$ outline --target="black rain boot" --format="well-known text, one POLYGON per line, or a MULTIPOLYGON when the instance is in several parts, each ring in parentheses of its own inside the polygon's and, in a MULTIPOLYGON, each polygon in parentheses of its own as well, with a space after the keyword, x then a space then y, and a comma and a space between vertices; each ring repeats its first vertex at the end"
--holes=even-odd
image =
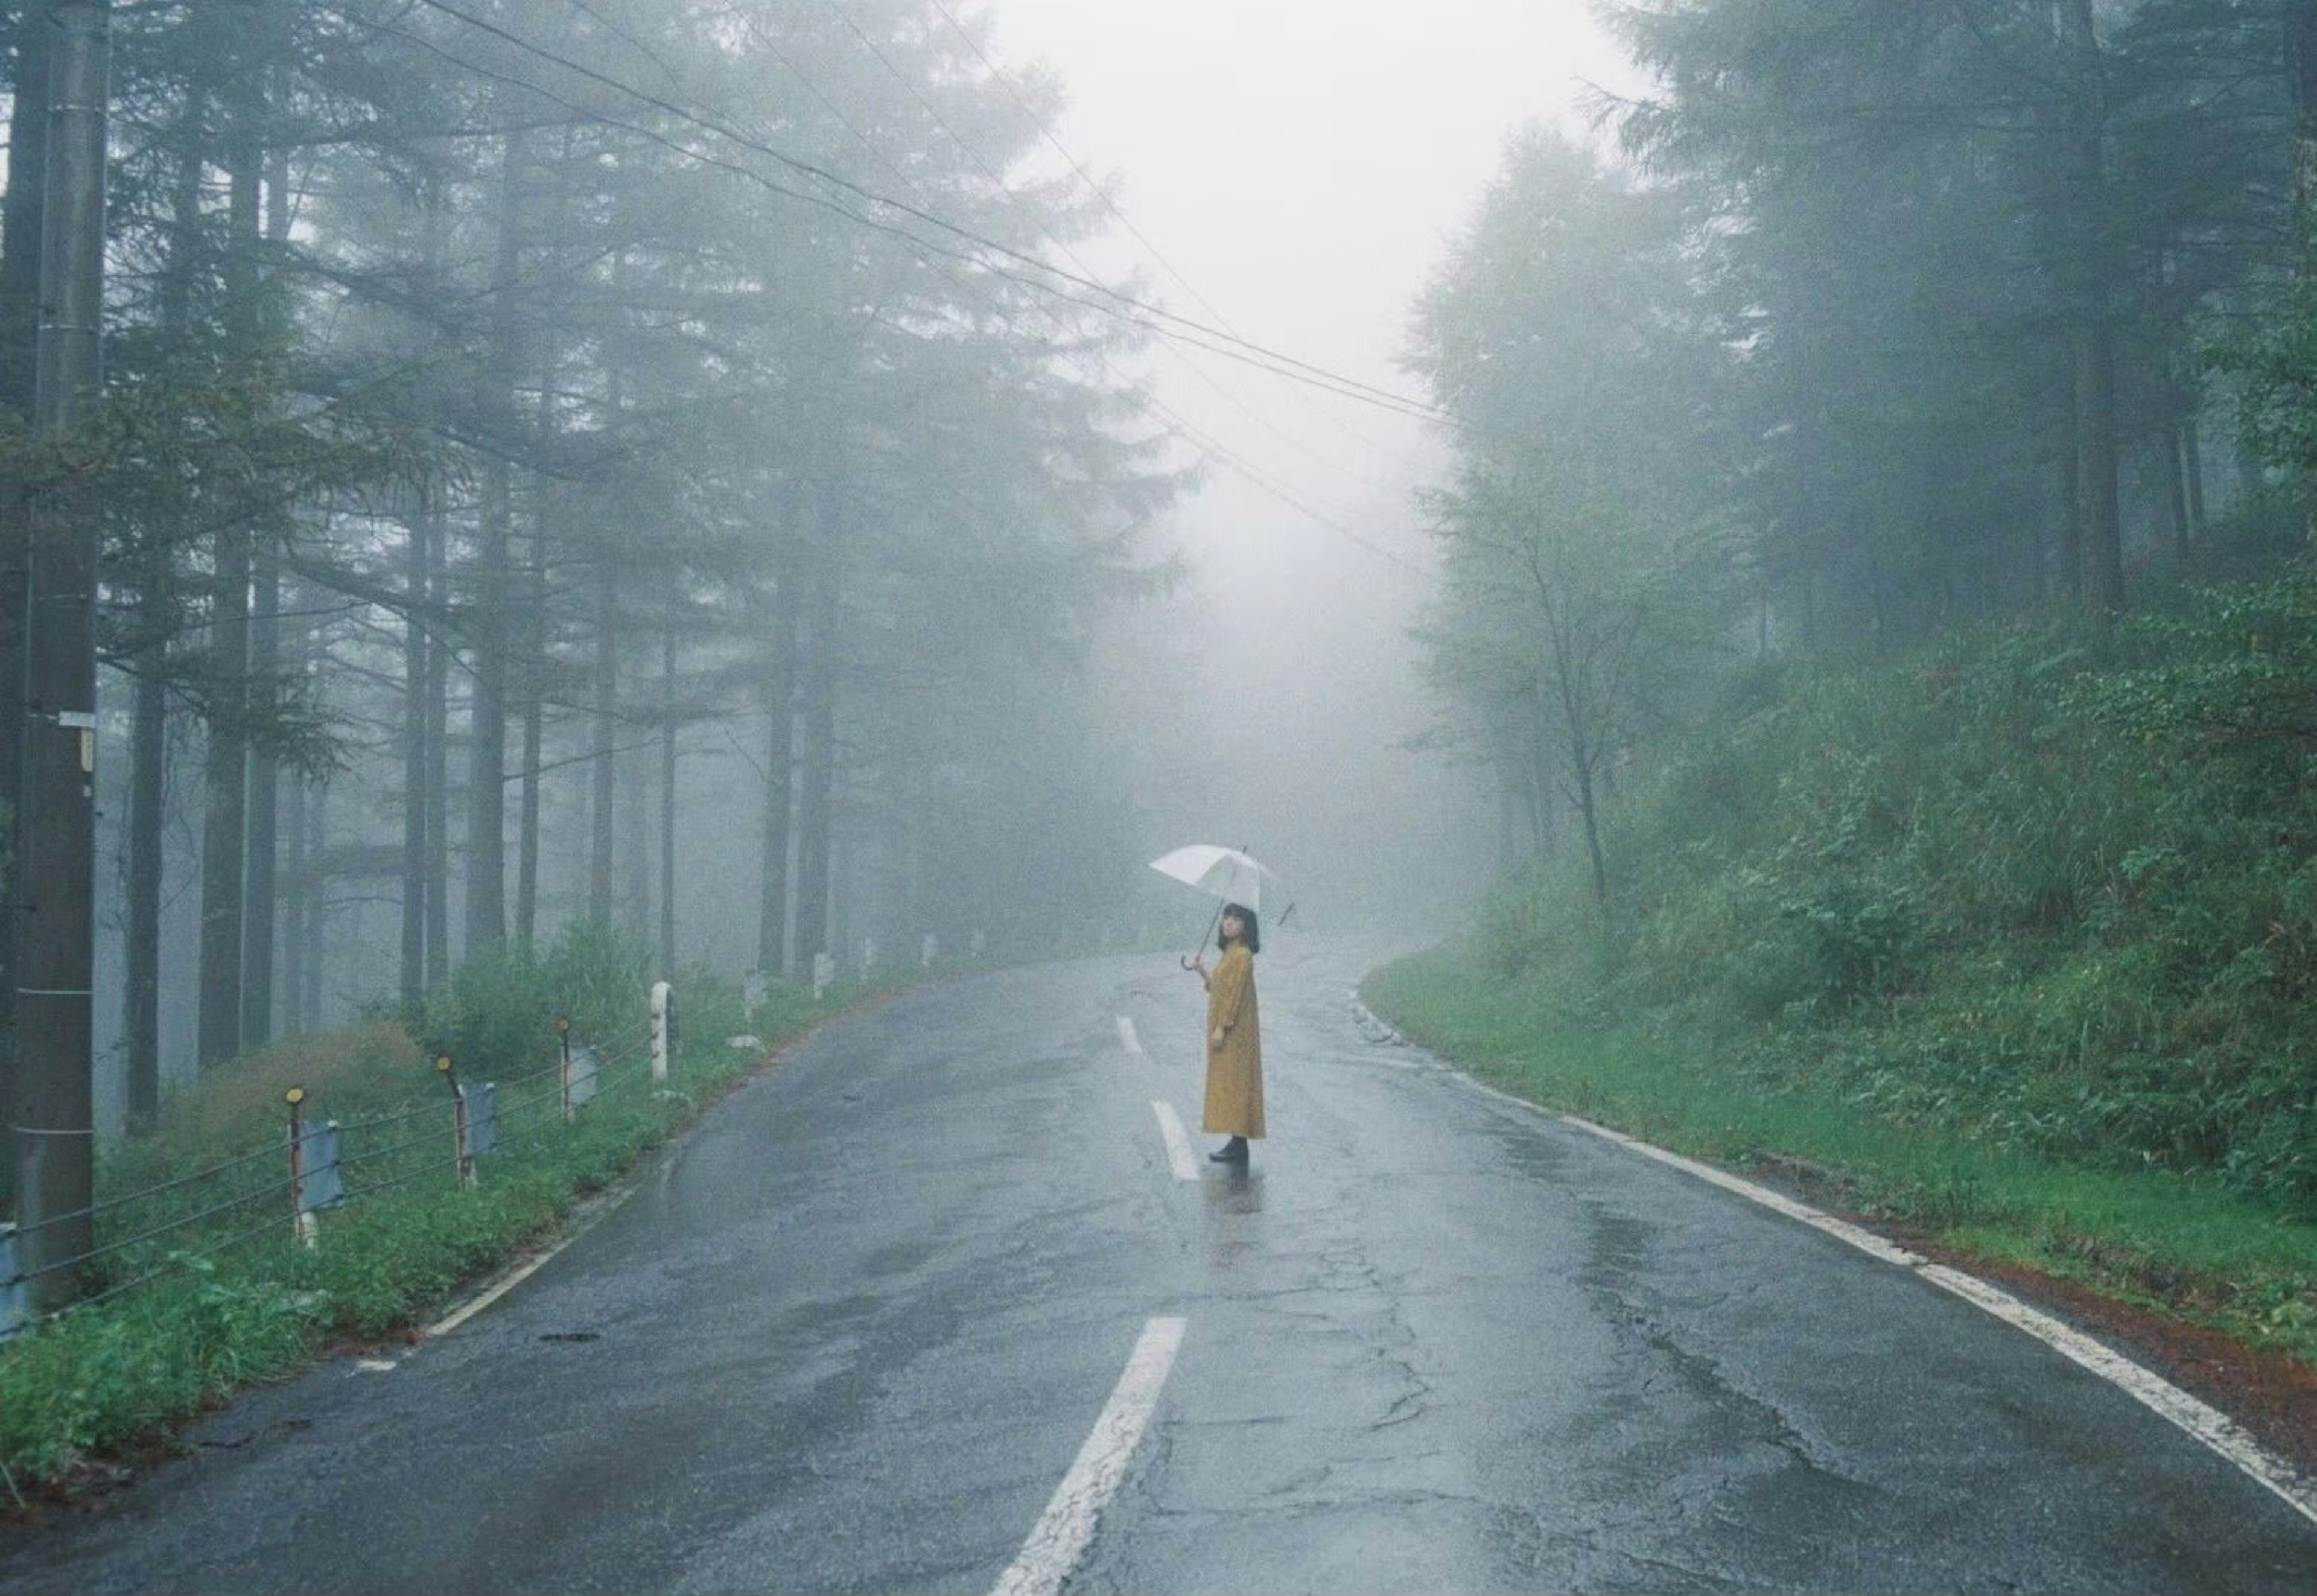
POLYGON ((1234 1135, 1221 1148, 1209 1154, 1212 1161, 1229 1163, 1245 1163, 1248 1158, 1248 1146, 1245 1137, 1234 1135))

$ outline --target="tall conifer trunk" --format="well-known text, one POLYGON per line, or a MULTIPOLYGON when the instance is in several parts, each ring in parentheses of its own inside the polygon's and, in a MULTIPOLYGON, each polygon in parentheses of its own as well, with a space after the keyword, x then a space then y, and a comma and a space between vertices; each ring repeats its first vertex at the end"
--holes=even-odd
POLYGON ((307 843, 304 877, 308 899, 306 917, 306 951, 302 991, 294 994, 302 1029, 309 1033, 322 1029, 326 1018, 327 984, 329 976, 330 926, 328 891, 331 880, 327 866, 328 838, 327 783, 318 782, 309 786, 306 810, 307 843))
MULTIPOLYGON (((506 698, 512 590, 510 585, 511 468, 502 446, 485 462, 470 636, 474 659, 465 953, 470 958, 502 942, 505 935, 505 782, 506 698)), ((513 381, 517 370, 514 290, 518 273, 526 136, 519 129, 504 138, 494 274, 497 324, 494 330, 495 396, 512 412, 513 381)))
POLYGON ((2072 79, 2069 125, 2075 311, 2074 388, 2078 451, 2076 498, 2083 548, 2082 592, 2085 604, 2098 614, 2113 614, 2124 602, 2113 286, 2115 273, 2110 235, 2107 169, 2104 63, 2090 0, 2060 0, 2061 36, 2070 53, 2072 79))
POLYGON ((423 508, 414 506, 405 519, 407 603, 403 641, 404 682, 402 738, 403 769, 399 970, 398 991, 404 1009, 414 1012, 426 991, 427 827, 430 697, 427 629, 422 618, 429 600, 427 536, 423 508))
POLYGON ((282 823, 286 852, 282 884, 283 952, 280 1004, 285 1034, 300 1035, 308 1030, 301 1000, 305 986, 313 900, 309 874, 308 812, 310 784, 302 774, 292 773, 287 781, 282 823))
MULTIPOLYGON (((425 961, 427 991, 437 991, 447 982, 450 969, 449 883, 449 684, 452 655, 451 641, 438 629, 426 638, 425 717, 425 961)), ((428 599, 436 614, 447 611, 449 594, 447 521, 431 489, 424 518, 428 599)))
MULTIPOLYGON (((264 1046, 272 1039, 274 1008, 275 922, 278 900, 278 820, 280 764, 268 739, 258 739, 252 749, 249 771, 248 856, 245 907, 242 1045, 246 1049, 264 1046)), ((256 688, 269 712, 278 706, 282 578, 279 559, 270 544, 257 551, 255 568, 255 611, 252 638, 252 668, 256 688)), ((286 246, 290 232, 289 162, 286 146, 278 143, 265 157, 265 239, 275 247, 286 246)), ((270 22, 276 26, 287 20, 281 0, 266 0, 270 22)))
MULTIPOLYGON (((759 915, 758 968, 771 977, 785 972, 795 722, 794 704, 799 588, 792 571, 783 571, 778 578, 773 632, 768 650, 765 690, 767 734, 759 915)), ((795 533, 792 516, 787 531, 795 533)))
POLYGON ((589 918, 607 924, 613 916, 617 780, 618 630, 619 615, 616 568, 608 534, 603 539, 596 562, 591 778, 591 844, 587 903, 589 918))
MULTIPOLYGON (((180 618, 175 571, 165 528, 150 528, 139 560, 140 662, 133 695, 128 853, 123 1031, 130 1125, 137 1130, 149 1128, 158 1113, 161 1093, 162 907, 165 894, 167 689, 165 683, 170 638, 180 618)), ((172 202, 169 259, 160 298, 164 336, 173 345, 182 338, 190 318, 190 298, 197 265, 203 151, 201 131, 201 90, 194 85, 181 121, 172 202)))
POLYGON ((843 532, 842 469, 830 471, 820 483, 814 536, 803 560, 810 579, 801 666, 801 763, 799 785, 795 957, 799 970, 809 971, 815 955, 830 950, 832 841, 836 754, 835 732, 843 532))
MULTIPOLYGON (((237 520, 217 534, 212 594, 210 724, 203 844, 198 1055, 202 1067, 214 1066, 241 1051, 247 811, 250 623, 253 528, 237 520)), ((227 319, 236 355, 251 353, 260 330, 255 315, 262 155, 255 75, 241 73, 230 117, 227 319)))
POLYGON ((677 641, 673 594, 670 613, 663 632, 661 692, 665 718, 660 742, 661 767, 659 913, 660 966, 664 979, 675 980, 676 945, 675 881, 678 765, 676 704, 677 641))

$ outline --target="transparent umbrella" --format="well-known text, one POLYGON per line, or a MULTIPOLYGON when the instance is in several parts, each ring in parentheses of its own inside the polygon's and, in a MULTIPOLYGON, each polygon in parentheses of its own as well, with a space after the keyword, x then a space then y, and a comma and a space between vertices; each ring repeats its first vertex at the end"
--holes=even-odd
MULTIPOLYGON (((1271 883, 1275 897, 1282 886, 1278 875, 1243 849, 1200 843, 1179 847, 1150 863, 1151 869, 1218 899, 1215 915, 1200 944, 1202 949, 1211 938, 1224 905, 1235 902, 1261 913, 1266 883, 1271 883)), ((1192 961, 1187 957, 1182 961, 1187 969, 1192 961)))

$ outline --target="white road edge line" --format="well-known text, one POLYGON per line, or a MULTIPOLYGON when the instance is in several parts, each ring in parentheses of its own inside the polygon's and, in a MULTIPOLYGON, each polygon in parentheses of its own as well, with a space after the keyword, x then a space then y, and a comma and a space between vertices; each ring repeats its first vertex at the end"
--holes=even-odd
POLYGON ((581 1232, 561 1237, 548 1251, 524 1262, 456 1310, 425 1329, 423 1338, 432 1340, 452 1332, 523 1282, 576 1240, 581 1232))
POLYGON ((1830 1215, 1717 1169, 1574 1116, 1560 1115, 1458 1072, 1468 1088, 1541 1117, 1553 1119, 1672 1167, 1811 1226, 1884 1262, 1909 1269, 1930 1284, 1970 1302, 1998 1319, 2044 1341, 2080 1366, 2112 1383, 2228 1461, 2313 1522, 2317 1522, 2317 1484, 2268 1450, 2228 1416, 2092 1338, 2030 1306, 1998 1287, 1922 1257, 1830 1215))
POLYGON ((1120 1016, 1117 1021, 1118 1031, 1122 1045, 1127 1053, 1139 1057, 1143 1055, 1144 1051, 1131 1017, 1120 1016))
POLYGON ((1198 1179, 1198 1170, 1185 1128, 1172 1104, 1163 1099, 1153 1099, 1150 1105, 1158 1120, 1174 1176, 1178 1181, 1195 1182, 1198 1179))
POLYGON ((1179 1317, 1158 1317, 1148 1321, 1124 1371, 1088 1438, 1016 1558, 992 1587, 992 1596, 1054 1596, 1089 1546, 1099 1514, 1123 1479, 1125 1468, 1152 1415, 1184 1335, 1187 1321, 1179 1317))
MULTIPOLYGON (((621 1186, 568 1228, 547 1250, 515 1267, 459 1307, 422 1330, 422 1342, 452 1332, 516 1287, 629 1200, 643 1184, 642 1173, 631 1171, 621 1186)), ((674 1166, 672 1150, 663 1150, 658 1175, 664 1181, 674 1166)))

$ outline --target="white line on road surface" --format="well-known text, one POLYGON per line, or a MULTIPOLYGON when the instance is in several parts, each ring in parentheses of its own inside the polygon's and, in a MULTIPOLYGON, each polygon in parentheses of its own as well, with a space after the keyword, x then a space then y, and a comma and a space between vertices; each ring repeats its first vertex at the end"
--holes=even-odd
POLYGON ((1122 1045, 1130 1054, 1141 1057, 1144 1051, 1140 1042, 1138 1033, 1131 1018, 1123 1016, 1117 1019, 1118 1030, 1122 1045))
POLYGON ((2317 1522, 2317 1484, 2265 1448, 2226 1415, 2098 1341, 2040 1312, 1995 1286, 1931 1260, 1820 1210, 1722 1170, 1592 1122, 1552 1111, 1459 1073, 1466 1087, 1536 1116, 1558 1121, 1685 1172, 1828 1234, 1878 1260, 1904 1269, 2044 1342, 2119 1388, 2218 1454, 2313 1522, 2317 1522))
POLYGON ((548 1251, 521 1265, 455 1311, 425 1328, 424 1337, 430 1340, 451 1332, 511 1291, 556 1256, 584 1233, 584 1228, 559 1239, 548 1251))
POLYGON ((1150 1420, 1183 1338, 1186 1321, 1176 1316, 1149 1320, 1119 1382, 1088 1438, 1019 1554, 993 1587, 992 1596, 1054 1596, 1089 1546, 1099 1513, 1123 1481, 1126 1466, 1150 1420))
POLYGON ((2100 1342, 2031 1307, 2001 1288, 1899 1247, 1865 1230, 1728 1173, 1575 1116, 1559 1116, 1562 1122, 1677 1169, 1804 1223, 1874 1257, 1903 1268, 2049 1345, 2089 1370, 2116 1385, 2146 1406, 2215 1451, 2312 1521, 2317 1523, 2317 1489, 2291 1465, 2266 1451, 2249 1433, 2220 1412, 2100 1342))
POLYGON ((1194 1182, 1198 1178, 1198 1170, 1185 1128, 1172 1104, 1161 1099, 1153 1099, 1151 1106, 1158 1123, 1174 1175, 1179 1181, 1194 1182))

